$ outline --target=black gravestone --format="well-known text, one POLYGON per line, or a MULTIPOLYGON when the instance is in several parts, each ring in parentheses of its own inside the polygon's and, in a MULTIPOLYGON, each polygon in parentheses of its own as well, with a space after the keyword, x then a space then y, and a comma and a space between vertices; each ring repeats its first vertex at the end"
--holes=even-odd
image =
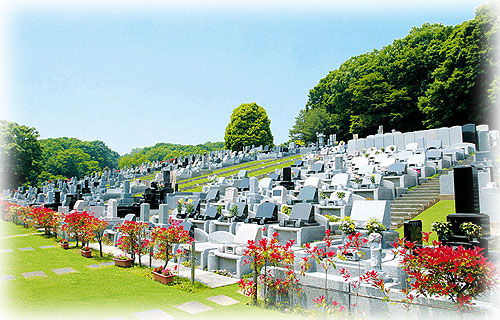
POLYGON ((282 226, 293 227, 300 227, 316 225, 318 224, 314 219, 314 206, 310 203, 298 203, 293 206, 288 220, 283 220, 282 226))
POLYGON ((404 236, 406 240, 412 242, 416 242, 417 245, 422 246, 422 221, 420 220, 411 220, 407 221, 404 221, 404 236))
POLYGON ((477 144, 477 139, 476 126, 473 124, 467 124, 462 126, 462 139, 464 143, 470 143, 477 144))
POLYGON ((241 222, 245 220, 248 216, 248 207, 247 203, 243 202, 237 202, 233 205, 237 207, 238 211, 236 215, 233 219, 233 222, 241 222))
POLYGON ((454 180, 455 204, 455 208, 457 213, 479 213, 479 195, 477 173, 477 169, 470 166, 460 166, 453 169, 454 180))
POLYGON ((282 181, 292 181, 292 178, 291 167, 286 167, 282 169, 282 181))
POLYGON ((194 230, 195 226, 190 222, 186 220, 184 220, 180 225, 183 229, 188 231, 190 237, 194 237, 194 230))

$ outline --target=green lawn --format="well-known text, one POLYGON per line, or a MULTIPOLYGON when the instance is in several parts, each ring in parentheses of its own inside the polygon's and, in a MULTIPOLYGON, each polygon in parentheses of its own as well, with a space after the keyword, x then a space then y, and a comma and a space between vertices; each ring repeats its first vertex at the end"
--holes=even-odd
MULTIPOLYGON (((110 260, 106 258, 96 258, 86 259, 81 256, 78 249, 62 250, 53 238, 49 239, 41 235, 28 235, 30 236, 1 238, 0 249, 14 249, 14 252, 0 252, 2 263, 1 275, 13 275, 17 280, 0 281, 0 287, 4 290, 3 309, 15 319, 105 319, 119 316, 125 319, 137 319, 131 314, 152 309, 160 309, 176 318, 220 319, 237 316, 246 319, 254 318, 257 311, 263 318, 274 318, 284 316, 276 311, 258 308, 246 304, 250 299, 238 293, 238 284, 214 289, 202 288, 193 293, 174 287, 166 286, 152 280, 148 268, 138 268, 124 269, 113 266, 102 267, 92 270, 89 265, 110 260), (195 315, 190 315, 174 307, 189 301, 198 301, 215 309, 195 315), (222 294, 241 302, 230 306, 219 306, 205 298, 222 294), (43 271, 48 277, 35 279, 23 279, 21 272, 43 271), (78 273, 56 275, 51 269, 70 267, 78 271, 78 273), (18 248, 31 247, 36 250, 19 252, 18 248), (56 248, 42 249, 38 246, 53 245, 56 248)), ((0 221, 3 234, 26 234, 35 232, 13 224, 0 221)), ((92 255, 99 255, 96 251, 92 255)))
MULTIPOLYGON (((446 217, 448 214, 455 213, 455 200, 441 200, 411 220, 422 220, 422 230, 425 232, 431 232, 431 226, 432 222, 437 221, 446 221, 446 217)), ((430 237, 430 241, 437 240, 437 236, 435 232, 433 232, 430 237)), ((401 227, 395 230, 400 233, 400 237, 403 237, 403 227, 401 227)))

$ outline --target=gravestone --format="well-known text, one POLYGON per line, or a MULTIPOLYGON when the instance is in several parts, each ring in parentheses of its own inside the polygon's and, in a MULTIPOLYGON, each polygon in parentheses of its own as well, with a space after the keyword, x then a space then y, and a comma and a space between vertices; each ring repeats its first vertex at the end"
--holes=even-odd
POLYGON ((316 173, 323 172, 324 170, 324 162, 322 161, 316 161, 311 167, 311 171, 316 173))
POLYGON ((374 143, 375 148, 380 149, 383 147, 384 147, 384 139, 383 134, 376 134, 375 136, 374 143))
POLYGON ((387 175, 391 175, 400 176, 404 174, 406 170, 406 164, 398 162, 392 164, 388 167, 387 174, 387 175))
POLYGON ((215 202, 219 201, 220 195, 220 191, 217 189, 211 189, 207 194, 206 199, 205 197, 206 202, 215 202))
POLYGON ((212 206, 212 205, 208 207, 207 208, 205 211, 203 216, 203 220, 216 220, 219 218, 220 214, 218 213, 217 206, 212 206))
POLYGON ((312 202, 317 203, 318 201, 318 188, 314 186, 304 186, 300 191, 297 197, 298 200, 304 202, 312 202))
POLYGON ((298 203, 293 206, 288 220, 284 220, 281 224, 281 226, 290 227, 297 227, 297 228, 301 227, 314 225, 318 225, 314 218, 314 208, 312 204, 308 203, 298 203))
POLYGON ((149 221, 150 211, 150 207, 149 203, 142 203, 140 206, 140 221, 149 221))
POLYGON ((457 213, 479 213, 480 204, 479 203, 479 192, 477 174, 477 169, 473 167, 469 166, 458 166, 453 169, 454 182, 455 198, 455 208, 457 213))
POLYGON ((411 220, 407 221, 404 221, 404 236, 406 239, 408 241, 417 243, 417 245, 422 246, 422 221, 420 220, 411 220))
POLYGON ((443 146, 448 147, 451 145, 450 140, 450 129, 445 127, 443 127, 438 129, 438 137, 437 139, 442 141, 443 146))
MULTIPOLYGON (((375 139, 374 135, 368 135, 365 139, 365 148, 367 149, 371 147, 375 147, 375 142, 374 137, 375 139)), ((361 149, 360 151, 362 151, 361 149)))
POLYGON ((109 199, 107 205, 107 217, 110 218, 117 218, 117 200, 115 199, 109 199))
POLYGON ((403 134, 404 140, 404 142, 405 148, 402 149, 406 149, 406 146, 411 143, 413 143, 417 140, 415 140, 415 136, 414 132, 407 132, 403 134))
POLYGON ((250 185, 249 192, 252 193, 256 193, 258 192, 258 188, 259 182, 258 178, 254 177, 252 177, 248 180, 250 180, 250 185))
POLYGON ((329 184, 335 188, 335 189, 339 189, 348 188, 350 185, 350 175, 346 173, 338 173, 340 174, 335 174, 332 178, 331 184, 329 184))
POLYGON ((477 132, 478 146, 478 152, 485 152, 490 151, 489 144, 489 135, 488 131, 479 131, 477 132))
POLYGON ((236 206, 238 210, 238 211, 236 215, 233 219, 235 222, 240 222, 245 220, 248 216, 248 207, 247 203, 243 202, 237 202, 232 206, 236 206))
MULTIPOLYGON (((426 141, 428 144, 432 141, 434 140, 438 140, 438 129, 428 129, 430 130, 425 130, 425 137, 426 141)), ((428 145, 426 146, 424 146, 424 148, 430 146, 428 145)))
POLYGON ((391 225, 391 220, 390 201, 380 200, 372 200, 368 201, 354 201, 353 204, 350 217, 353 220, 361 224, 363 224, 371 218, 375 218, 382 223, 385 227, 389 229, 391 225))
POLYGON ((384 147, 395 144, 394 143, 394 138, 393 133, 386 133, 383 135, 384 141, 384 147))
POLYGON ((463 142, 477 144, 476 126, 473 124, 467 124, 462 126, 462 138, 463 142))
POLYGON ((169 223, 169 209, 167 204, 160 204, 159 207, 159 224, 165 224, 169 223))
POLYGON ((294 167, 302 167, 304 162, 303 161, 302 159, 297 159, 299 160, 295 160, 293 165, 291 166, 294 167))
POLYGON ((238 196, 238 189, 234 187, 230 187, 225 190, 225 198, 226 202, 231 203, 237 202, 238 196))
POLYGON ((394 144, 395 146, 396 144, 397 150, 404 150, 406 145, 405 143, 404 136, 401 132, 396 132, 393 134, 394 144))
POLYGON ((453 126, 451 127, 450 128, 450 146, 454 146, 452 145, 463 143, 463 139, 462 128, 461 126, 453 126))
POLYGON ((266 202, 261 204, 260 204, 258 208, 256 213, 255 218, 251 218, 250 217, 249 222, 255 223, 255 222, 261 225, 270 223, 274 223, 278 222, 278 217, 277 208, 276 204, 270 202, 266 202))

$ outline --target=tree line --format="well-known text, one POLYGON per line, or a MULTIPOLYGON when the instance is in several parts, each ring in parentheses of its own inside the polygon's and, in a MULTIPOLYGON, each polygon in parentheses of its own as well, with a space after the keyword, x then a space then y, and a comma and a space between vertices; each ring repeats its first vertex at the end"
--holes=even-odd
POLYGON ((349 140, 354 133, 363 136, 376 133, 379 125, 383 125, 386 130, 395 129, 403 132, 469 123, 483 123, 496 126, 494 114, 498 90, 498 66, 494 38, 498 35, 499 16, 491 5, 484 5, 475 10, 475 18, 454 26, 447 26, 440 24, 424 24, 420 27, 413 27, 405 38, 395 40, 388 46, 351 58, 332 71, 310 90, 305 108, 300 111, 289 133, 291 140, 301 143, 315 142, 317 132, 327 134, 336 133, 338 139, 349 140))

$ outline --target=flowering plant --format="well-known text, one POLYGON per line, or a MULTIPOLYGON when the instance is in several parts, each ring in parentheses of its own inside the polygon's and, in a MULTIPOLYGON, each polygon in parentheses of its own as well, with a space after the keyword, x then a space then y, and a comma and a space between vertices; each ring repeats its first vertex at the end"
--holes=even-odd
POLYGON ((153 272, 164 275, 164 276, 168 276, 173 275, 173 273, 171 269, 170 269, 159 267, 153 269, 153 272))
POLYGON ((129 260, 129 259, 125 254, 121 254, 117 256, 115 256, 116 261, 117 260, 129 260))
POLYGON ((345 196, 345 192, 343 192, 339 191, 338 193, 337 191, 337 196, 339 199, 343 199, 345 196))
POLYGON ((379 233, 386 230, 386 228, 378 219, 374 218, 371 218, 366 222, 365 227, 368 231, 369 234, 375 233, 379 233))
POLYGON ((238 207, 239 206, 235 205, 231 208, 230 208, 229 212, 230 216, 234 216, 233 217, 237 216, 238 212, 238 207))
POLYGON ((290 215, 291 210, 290 207, 289 207, 286 205, 282 205, 281 210, 283 214, 290 215))
POLYGON ((460 229, 464 232, 469 240, 469 241, 475 238, 477 239, 481 238, 482 234, 482 227, 475 224, 471 222, 465 222, 460 225, 460 229))
POLYGON ((62 239, 58 242, 61 244, 68 244, 69 243, 68 240, 64 239, 62 239))
POLYGON ((346 235, 354 234, 356 225, 354 221, 348 216, 347 216, 343 218, 340 223, 339 229, 346 235))
POLYGON ((322 199, 326 199, 327 197, 325 193, 324 194, 323 190, 320 190, 320 198, 322 199))
POLYGON ((444 221, 436 221, 431 224, 432 231, 436 232, 438 236, 439 239, 447 238, 448 236, 452 235, 451 224, 450 222, 444 221))
POLYGON ((371 175, 370 180, 372 184, 375 184, 375 175, 371 175))
POLYGON ((81 251, 90 251, 90 248, 87 246, 83 246, 82 248, 81 246, 81 251))
POLYGON ((331 215, 325 214, 325 216, 329 221, 330 222, 336 222, 340 220, 340 218, 333 214, 334 215, 331 215))
POLYGON ((180 224, 181 222, 177 220, 170 219, 170 225, 168 228, 158 227, 153 228, 151 232, 151 239, 152 245, 157 246, 158 250, 155 254, 155 258, 164 260, 165 262, 164 269, 166 267, 170 258, 172 254, 171 250, 174 243, 189 243, 194 240, 189 235, 189 231, 184 229, 180 224))
POLYGON ((135 254, 137 254, 139 258, 139 266, 141 266, 141 255, 147 254, 145 253, 149 251, 149 241, 146 239, 148 224, 144 222, 129 221, 125 221, 117 227, 119 231, 124 234, 119 240, 117 244, 121 250, 130 254, 132 258, 135 258, 135 254))
POLYGON ((180 214, 182 210, 182 205, 183 207, 184 202, 183 198, 180 198, 177 202, 177 213, 179 213, 180 214))
POLYGON ((188 215, 192 214, 194 210, 193 200, 191 199, 190 199, 185 202, 186 207, 186 211, 188 215))

